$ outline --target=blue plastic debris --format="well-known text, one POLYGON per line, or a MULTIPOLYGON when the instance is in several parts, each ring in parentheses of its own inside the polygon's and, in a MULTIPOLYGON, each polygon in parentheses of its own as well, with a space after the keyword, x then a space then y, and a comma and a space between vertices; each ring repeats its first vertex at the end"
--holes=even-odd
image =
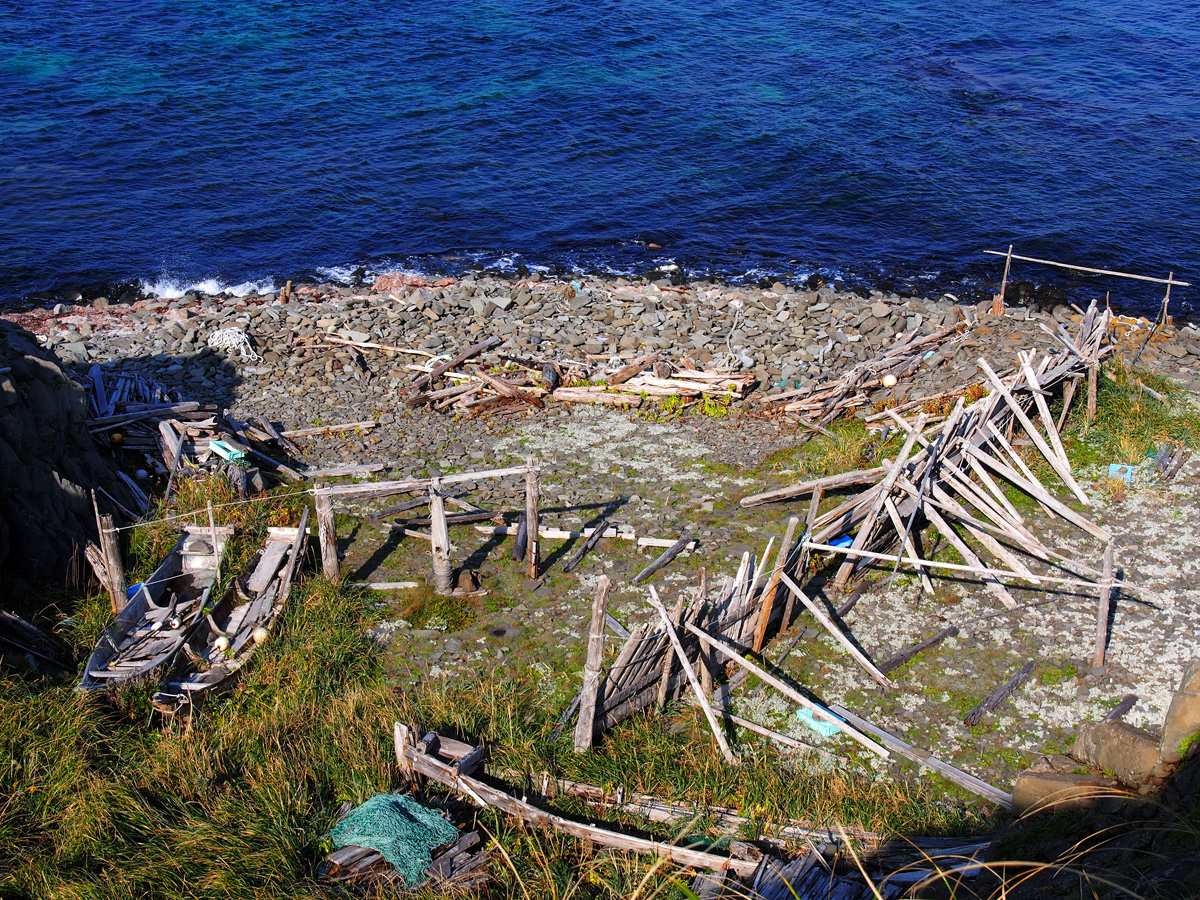
MULTIPOLYGON (((817 733, 823 737, 829 737, 837 733, 840 729, 835 725, 829 722, 816 719, 808 708, 802 708, 796 712, 797 719, 804 725, 817 733)), ((835 717, 841 721, 840 717, 835 717)))
POLYGON ((235 448, 224 441, 220 440, 211 440, 208 447, 215 453, 228 461, 235 461, 245 459, 246 455, 243 451, 235 448))
POLYGON ((131 601, 137 593, 143 586, 144 582, 139 582, 139 583, 131 585, 127 587, 127 596, 131 601))
POLYGON ((853 538, 847 534, 831 541, 830 546, 841 548, 849 548, 853 546, 853 538))
POLYGON ((1111 479, 1119 479, 1123 480, 1130 485, 1132 481, 1133 467, 1126 464, 1114 463, 1110 463, 1107 476, 1111 479))

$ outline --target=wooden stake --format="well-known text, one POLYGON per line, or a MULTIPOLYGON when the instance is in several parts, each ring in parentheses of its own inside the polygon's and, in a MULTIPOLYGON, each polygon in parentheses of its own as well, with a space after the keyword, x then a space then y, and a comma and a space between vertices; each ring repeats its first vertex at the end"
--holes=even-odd
POLYGON ((539 574, 540 563, 539 516, 538 506, 539 502, 539 474, 536 457, 530 456, 528 460, 528 467, 525 474, 526 494, 526 518, 528 533, 528 557, 527 578, 536 579, 539 574))
POLYGON ((772 575, 764 594, 764 599, 761 606, 752 650, 756 653, 760 652, 764 642, 767 629, 782 574, 794 541, 795 532, 799 522, 798 517, 789 517, 784 537, 779 549, 772 575))
POLYGON ((722 753, 730 765, 737 765, 738 761, 729 746, 723 732, 691 666, 674 627, 653 586, 649 587, 651 603, 658 612, 681 666, 706 717, 722 753))
MULTIPOLYGON (((822 497, 822 490, 819 486, 812 493, 804 531, 802 535, 802 540, 811 540, 814 530, 822 497)), ((804 543, 798 562, 793 571, 798 582, 803 583, 805 579, 810 553, 808 546, 804 543)), ((789 591, 788 597, 780 627, 781 632, 787 630, 792 623, 796 598, 795 594, 789 591)))
POLYGON ((440 479, 434 478, 429 488, 430 530, 432 538, 431 553, 434 583, 435 590, 440 594, 449 594, 453 592, 453 581, 449 554, 450 542, 440 479))
POLYGON ((323 483, 314 486, 314 497, 323 572, 329 580, 336 581, 339 577, 339 563, 337 555, 337 537, 333 506, 328 484, 323 483))
POLYGON ((999 294, 993 296, 991 311, 996 316, 1004 315, 1005 307, 1004 293, 1005 294, 1007 280, 1011 266, 1013 245, 1010 244, 1006 258, 1005 267, 999 294))
POLYGON ((596 711, 605 639, 606 617, 611 580, 606 574, 599 578, 596 596, 593 603, 579 713, 574 738, 574 749, 577 754, 592 747, 596 711))
POLYGON ((1098 602, 1095 645, 1093 661, 1093 668, 1100 668, 1105 664, 1106 650, 1108 638, 1108 626, 1113 586, 1113 544, 1110 540, 1105 547, 1103 562, 1103 570, 1102 585, 1098 602))
POLYGON ((1060 433, 1064 426, 1076 390, 1081 379, 1078 375, 1070 379, 1064 388, 1063 395, 1063 406, 1057 424, 1057 429, 1060 433))
POLYGON ((213 506, 211 500, 207 502, 207 513, 210 529, 210 536, 214 561, 214 574, 213 583, 214 587, 219 587, 220 583, 219 579, 221 556, 220 548, 213 510, 213 506))
POLYGON ((128 600, 126 580, 120 552, 118 534, 111 515, 105 514, 100 516, 100 544, 103 555, 113 614, 118 614, 123 610, 128 600))

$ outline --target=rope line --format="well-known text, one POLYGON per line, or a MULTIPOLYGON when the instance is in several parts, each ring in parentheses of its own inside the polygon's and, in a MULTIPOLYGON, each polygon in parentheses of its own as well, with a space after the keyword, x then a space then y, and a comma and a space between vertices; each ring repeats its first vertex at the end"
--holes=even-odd
MULTIPOLYGON (((167 523, 177 520, 199 515, 207 512, 208 506, 185 513, 170 514, 163 518, 136 522, 126 526, 113 527, 112 531, 118 532, 151 525, 167 523)), ((252 503, 261 502, 265 499, 288 498, 313 493, 313 487, 282 494, 275 494, 268 498, 248 498, 212 505, 213 509, 222 508, 252 503)), ((205 522, 195 523, 206 527, 205 522)))

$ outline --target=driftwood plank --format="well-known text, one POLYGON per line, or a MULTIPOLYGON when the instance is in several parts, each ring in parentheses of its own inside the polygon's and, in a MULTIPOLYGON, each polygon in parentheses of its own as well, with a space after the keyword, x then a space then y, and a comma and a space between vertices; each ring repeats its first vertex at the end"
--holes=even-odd
POLYGON ((804 593, 802 589, 786 574, 781 573, 784 583, 818 621, 837 641, 867 672, 876 681, 884 687, 893 687, 893 682, 875 666, 841 630, 837 628, 824 611, 804 593))
POLYGON ((426 385, 431 383, 443 374, 471 358, 503 342, 504 339, 497 336, 490 336, 484 340, 467 348, 449 360, 437 365, 426 374, 415 381, 413 385, 414 389, 420 389, 426 385))
POLYGON ((879 668, 882 672, 887 673, 901 666, 921 653, 950 637, 956 636, 959 632, 958 626, 952 625, 912 646, 902 651, 880 664, 879 668))
POLYGON ((631 836, 590 825, 585 825, 542 810, 470 776, 459 776, 446 764, 432 756, 420 754, 410 744, 405 726, 397 722, 395 730, 396 756, 401 769, 420 773, 466 796, 481 807, 493 806, 525 823, 558 831, 596 844, 634 852, 652 854, 686 866, 716 870, 731 869, 743 877, 751 875, 757 866, 755 862, 692 850, 674 845, 631 836))
POLYGON ((830 707, 834 712, 856 727, 877 738, 891 749, 921 765, 941 774, 957 784, 1007 809, 1011 809, 1012 795, 1001 790, 933 756, 926 751, 915 747, 859 717, 844 707, 835 704, 830 707))
POLYGON ((631 583, 636 585, 641 584, 667 565, 681 552, 692 543, 691 537, 686 533, 669 547, 656 559, 635 576, 631 583))
POLYGON ((740 505, 747 508, 805 495, 819 489, 824 492, 861 484, 870 484, 886 473, 882 467, 869 469, 859 470, 832 476, 823 477, 767 492, 742 498, 740 505))
POLYGON ((970 726, 978 725, 984 715, 997 707, 1027 680, 1035 665, 1036 660, 1030 660, 1015 674, 1006 682, 994 690, 979 704, 964 717, 964 723, 970 726))

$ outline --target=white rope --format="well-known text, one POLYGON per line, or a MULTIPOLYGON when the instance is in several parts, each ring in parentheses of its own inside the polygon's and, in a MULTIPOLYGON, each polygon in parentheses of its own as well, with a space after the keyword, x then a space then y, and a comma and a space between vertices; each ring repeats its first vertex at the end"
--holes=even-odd
POLYGON ((239 328, 227 328, 215 331, 208 336, 207 344, 211 349, 224 351, 230 354, 237 352, 242 362, 257 361, 262 359, 254 350, 245 331, 239 328))

